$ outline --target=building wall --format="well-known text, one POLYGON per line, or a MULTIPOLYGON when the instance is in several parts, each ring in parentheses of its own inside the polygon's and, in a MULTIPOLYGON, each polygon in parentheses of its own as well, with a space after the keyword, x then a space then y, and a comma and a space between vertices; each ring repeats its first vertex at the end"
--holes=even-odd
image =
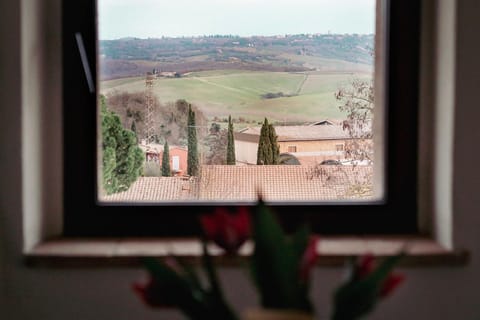
MULTIPOLYGON (((173 171, 173 159, 174 155, 179 157, 179 162, 180 172, 176 173, 179 174, 186 173, 187 171, 187 158, 188 154, 187 150, 179 148, 171 148, 170 150, 169 148, 170 162, 170 167, 173 171)), ((161 167, 161 162, 163 158, 163 151, 161 151, 159 157, 160 161, 160 165, 161 167)))
POLYGON ((257 160, 258 143, 254 142, 243 141, 235 140, 235 155, 237 164, 256 164, 257 160))
POLYGON ((345 140, 316 140, 314 141, 279 141, 278 143, 280 147, 280 152, 282 153, 289 152, 288 146, 296 146, 296 152, 305 152, 328 151, 337 151, 337 145, 341 145, 344 149, 345 140))
MULTIPOLYGON (((280 149, 280 153, 290 153, 298 157, 302 164, 314 164, 319 163, 324 160, 331 159, 340 160, 344 159, 344 152, 337 152, 337 145, 345 146, 345 140, 323 140, 321 141, 297 141, 279 142, 280 149), (297 153, 301 152, 312 153, 311 155, 303 154, 298 156, 293 152, 289 152, 289 146, 295 146, 297 153)), ((240 164, 256 164, 257 156, 258 144, 254 142, 235 140, 235 145, 236 161, 240 164)))

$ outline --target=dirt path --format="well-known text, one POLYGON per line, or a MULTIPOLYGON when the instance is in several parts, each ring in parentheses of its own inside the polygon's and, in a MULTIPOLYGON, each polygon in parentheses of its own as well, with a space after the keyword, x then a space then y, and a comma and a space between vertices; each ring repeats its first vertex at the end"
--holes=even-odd
POLYGON ((224 85, 223 85, 216 83, 211 82, 207 80, 195 76, 190 79, 194 79, 204 83, 206 83, 210 85, 215 86, 228 90, 240 93, 245 94, 246 92, 242 90, 224 85))
POLYGON ((296 92, 295 93, 296 95, 300 95, 300 93, 305 83, 309 76, 310 75, 306 73, 305 72, 304 77, 301 82, 297 88, 296 92))

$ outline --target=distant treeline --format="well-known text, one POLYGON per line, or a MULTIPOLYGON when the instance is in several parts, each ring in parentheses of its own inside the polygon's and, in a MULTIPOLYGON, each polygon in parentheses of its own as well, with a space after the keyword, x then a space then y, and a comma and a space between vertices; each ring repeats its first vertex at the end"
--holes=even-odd
POLYGON ((371 54, 375 35, 333 34, 300 34, 298 35, 266 36, 241 37, 234 35, 212 35, 200 37, 186 37, 172 38, 168 37, 143 39, 135 38, 125 38, 114 40, 100 40, 101 70, 102 79, 140 75, 153 67, 162 71, 177 72, 181 73, 195 71, 218 69, 240 69, 295 72, 296 71, 306 71, 312 68, 310 58, 325 58, 363 64, 372 65, 373 58, 371 54))

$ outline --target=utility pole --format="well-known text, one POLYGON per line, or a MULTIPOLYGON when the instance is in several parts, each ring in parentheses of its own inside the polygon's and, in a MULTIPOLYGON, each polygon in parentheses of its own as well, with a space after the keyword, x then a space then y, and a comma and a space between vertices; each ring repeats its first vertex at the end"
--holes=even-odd
POLYGON ((154 115, 154 107, 153 88, 154 82, 156 78, 156 73, 154 69, 154 72, 147 72, 145 82, 145 138, 145 142, 147 146, 154 141, 154 123, 153 119, 154 115))

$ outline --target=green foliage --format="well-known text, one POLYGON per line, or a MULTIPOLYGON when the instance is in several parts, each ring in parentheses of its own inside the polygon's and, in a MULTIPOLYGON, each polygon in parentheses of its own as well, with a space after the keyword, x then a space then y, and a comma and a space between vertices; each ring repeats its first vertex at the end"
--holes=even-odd
POLYGON ((212 319, 233 320, 238 320, 237 316, 225 300, 219 283, 213 262, 207 250, 205 242, 203 242, 203 246, 202 266, 206 276, 207 285, 203 285, 194 269, 179 259, 174 260, 178 265, 176 270, 154 258, 143 258, 144 265, 152 277, 160 286, 160 291, 164 293, 163 297, 166 305, 174 306, 183 312, 189 319, 196 320, 212 319))
POLYGON ((305 284, 299 277, 299 261, 301 261, 309 241, 310 231, 306 225, 301 227, 290 237, 282 230, 280 225, 271 211, 261 200, 255 208, 253 220, 253 236, 255 247, 251 262, 251 269, 254 281, 260 295, 262 307, 274 309, 287 309, 300 310, 308 312, 312 312, 313 308, 308 295, 309 291, 308 280, 305 284))
POLYGON ((228 121, 228 129, 227 150, 227 157, 226 161, 227 165, 234 165, 236 164, 235 153, 234 139, 233 130, 233 125, 232 121, 231 116, 229 116, 228 121))
POLYGON ((103 154, 102 165, 103 189, 108 194, 126 191, 130 186, 142 173, 143 153, 137 145, 135 134, 132 131, 124 129, 118 116, 114 112, 108 111, 104 96, 101 96, 101 115, 102 137, 102 148, 103 154))
POLYGON ((260 135, 258 148, 257 153, 257 165, 266 165, 271 158, 271 156, 269 153, 271 150, 270 142, 268 138, 268 121, 266 117, 262 126, 260 135))
POLYGON ((191 105, 189 103, 188 107, 188 111, 187 134, 188 144, 187 171, 190 176, 197 176, 198 174, 199 167, 198 150, 198 146, 196 128, 195 113, 192 109, 191 105))
POLYGON ((279 147, 275 130, 272 124, 269 124, 268 128, 268 132, 270 141, 270 143, 272 150, 271 152, 272 156, 272 160, 271 164, 279 164, 280 147, 279 147))
POLYGON ((165 142, 164 147, 162 159, 162 166, 161 168, 162 176, 167 176, 165 177, 171 176, 170 159, 168 142, 165 142))
POLYGON ((260 135, 258 148, 257 153, 257 165, 271 165, 278 164, 280 156, 276 133, 273 125, 269 124, 266 117, 262 126, 260 135))
POLYGON ((294 155, 286 153, 284 153, 279 155, 279 164, 286 165, 300 165, 300 163, 299 161, 294 155))
MULTIPOLYGON (((239 318, 226 300, 218 277, 216 267, 207 249, 207 241, 212 241, 225 250, 233 232, 240 236, 250 234, 254 249, 248 263, 253 281, 259 295, 261 307, 266 310, 283 310, 312 316, 316 314, 310 296, 310 274, 316 262, 318 236, 314 235, 306 222, 291 233, 284 232, 272 209, 260 198, 249 215, 249 219, 236 220, 235 224, 227 223, 225 207, 202 219, 203 232, 201 239, 203 254, 199 268, 203 273, 203 277, 199 277, 195 268, 183 260, 174 256, 169 258, 163 263, 153 258, 144 259, 145 265, 153 280, 148 283, 141 297, 151 306, 168 306, 177 308, 190 319, 218 319, 233 320, 239 318)), ((357 320, 369 314, 381 299, 389 295, 403 278, 401 274, 393 275, 393 269, 404 255, 403 251, 397 255, 386 258, 379 266, 373 264, 372 256, 367 255, 358 260, 352 259, 350 276, 334 292, 331 320, 357 320)))

